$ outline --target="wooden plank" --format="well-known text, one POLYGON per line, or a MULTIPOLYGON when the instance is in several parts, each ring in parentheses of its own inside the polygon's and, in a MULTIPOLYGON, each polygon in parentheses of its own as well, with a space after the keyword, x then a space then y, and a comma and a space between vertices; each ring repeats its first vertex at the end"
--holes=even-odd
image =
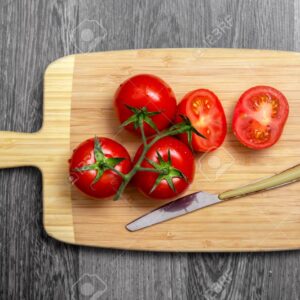
MULTIPOLYGON (((78 279, 78 249, 69 245, 57 242, 48 236, 43 229, 43 191, 42 174, 37 168, 25 168, 0 170, 0 299, 71 299, 72 287, 78 279)), ((0 109, 0 130, 34 132, 41 128, 43 119, 43 74, 49 63, 71 51, 73 46, 68 37, 67 32, 76 26, 76 8, 71 7, 72 0, 62 3, 58 1, 34 1, 30 2, 6 0, 0 2, 0 34, 1 38, 0 49, 0 88, 1 92, 0 109)), ((12 165, 15 160, 11 158, 12 165)), ((3 136, 1 131, 1 142, 3 136)))

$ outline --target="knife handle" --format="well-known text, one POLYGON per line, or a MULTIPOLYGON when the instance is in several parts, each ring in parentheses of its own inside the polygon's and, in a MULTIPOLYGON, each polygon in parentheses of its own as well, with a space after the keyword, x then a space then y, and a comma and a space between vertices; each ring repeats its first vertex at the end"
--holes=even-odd
POLYGON ((241 197, 258 192, 272 189, 288 184, 295 182, 300 180, 300 164, 295 166, 280 173, 268 178, 259 181, 248 185, 227 191, 226 191, 218 195, 220 200, 229 200, 241 197))

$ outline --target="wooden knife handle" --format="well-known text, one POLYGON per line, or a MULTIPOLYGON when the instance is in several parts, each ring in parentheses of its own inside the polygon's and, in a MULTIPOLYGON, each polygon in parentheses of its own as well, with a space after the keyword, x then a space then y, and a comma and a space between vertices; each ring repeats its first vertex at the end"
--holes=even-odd
POLYGON ((258 192, 276 188, 281 186, 295 182, 300 180, 300 164, 295 166, 280 173, 268 178, 259 181, 248 185, 231 190, 223 192, 218 196, 220 200, 228 200, 241 197, 258 192))

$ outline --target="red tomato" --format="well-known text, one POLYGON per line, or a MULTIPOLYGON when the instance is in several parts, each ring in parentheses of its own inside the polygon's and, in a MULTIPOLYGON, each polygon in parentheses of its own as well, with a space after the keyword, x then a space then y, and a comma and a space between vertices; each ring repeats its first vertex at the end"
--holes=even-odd
MULTIPOLYGON (((139 109, 146 108, 148 113, 155 112, 162 112, 159 114, 149 116, 150 120, 149 122, 153 121, 159 131, 168 127, 175 117, 177 105, 174 93, 168 85, 161 79, 153 75, 141 74, 130 78, 120 85, 115 95, 115 108, 120 122, 122 123, 129 119, 133 114, 133 112, 128 106, 139 109)), ((147 136, 155 134, 156 132, 151 126, 151 124, 144 123, 144 131, 147 136)), ((127 130, 140 134, 140 130, 135 128, 133 122, 125 127, 127 130)))
POLYGON ((250 148, 255 149, 262 149, 270 147, 277 142, 281 135, 289 113, 289 106, 286 98, 281 92, 271 87, 265 86, 256 86, 243 93, 236 105, 234 112, 232 125, 234 134, 241 143, 250 148))
MULTIPOLYGON (((221 103, 216 95, 208 89, 199 89, 188 93, 182 100, 179 105, 177 115, 176 121, 179 122, 181 121, 180 115, 184 115, 188 117, 193 125, 197 130, 199 132, 207 138, 205 139, 193 133, 192 136, 192 148, 196 151, 205 152, 214 150, 221 146, 225 138, 227 131, 227 125, 224 110, 221 103)), ((179 136, 186 143, 188 143, 187 133, 179 136)))
POLYGON ((122 182, 122 177, 112 170, 107 168, 108 165, 114 168, 121 173, 126 174, 131 170, 131 159, 126 149, 121 145, 113 140, 106 138, 91 138, 80 144, 73 152, 73 154, 69 162, 70 177, 73 184, 85 194, 94 198, 103 198, 115 195, 122 182))
MULTIPOLYGON (((161 174, 156 172, 149 171, 141 171, 137 172, 134 178, 134 183, 140 191, 149 197, 163 199, 174 197, 184 191, 190 184, 193 181, 195 169, 195 163, 193 155, 190 149, 183 142, 171 137, 165 137, 156 142, 148 151, 144 160, 141 165, 141 167, 153 170, 155 169, 161 171, 161 174)), ((134 158, 134 163, 137 162, 143 150, 143 144, 138 150, 134 158)))

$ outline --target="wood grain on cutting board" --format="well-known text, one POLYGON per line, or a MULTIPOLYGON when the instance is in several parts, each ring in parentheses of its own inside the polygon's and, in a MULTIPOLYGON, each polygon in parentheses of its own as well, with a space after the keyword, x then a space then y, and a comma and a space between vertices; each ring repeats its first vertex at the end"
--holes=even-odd
MULTIPOLYGON (((228 121, 228 133, 224 146, 212 153, 197 155, 197 176, 187 193, 203 190, 215 194, 274 174, 300 162, 299 154, 300 110, 300 57, 298 53, 252 50, 214 49, 148 49, 97 53, 80 55, 64 58, 52 64, 45 75, 45 121, 43 129, 32 141, 33 147, 27 146, 29 151, 24 160, 31 160, 33 155, 37 157, 36 162, 43 172, 44 184, 44 224, 47 232, 57 239, 82 245, 158 251, 253 251, 291 249, 300 248, 300 184, 295 184, 279 189, 250 196, 201 210, 147 229, 132 233, 125 230, 125 224, 165 202, 147 199, 130 187, 119 202, 88 200, 68 184, 67 161, 72 149, 82 141, 95 135, 111 137, 124 144, 132 155, 140 143, 140 139, 120 129, 113 110, 113 95, 119 84, 130 76, 141 73, 152 73, 161 77, 171 85, 179 101, 185 93, 198 88, 207 88, 213 90, 220 98, 224 106, 228 121), (290 101, 290 115, 282 137, 274 147, 261 151, 252 151, 240 145, 234 138, 230 129, 231 114, 237 99, 243 91, 254 85, 270 85, 282 91, 290 101)), ((5 161, 0 159, 0 165, 5 165, 5 161)))
MULTIPOLYGON (((197 156, 197 175, 192 186, 186 193, 202 190, 217 193, 274 174, 299 162, 299 150, 300 108, 299 95, 300 55, 265 51, 227 50, 177 49, 179 50, 151 50, 112 52, 77 56, 74 73, 71 122, 71 149, 81 141, 94 135, 113 137, 127 147, 132 155, 140 143, 139 139, 120 129, 113 110, 113 95, 119 84, 130 76, 141 73, 153 73, 167 81, 175 91, 178 101, 188 91, 202 87, 212 89, 220 98, 224 106, 229 123, 234 106, 240 94, 249 87, 261 84, 274 86, 283 92, 289 100, 291 112, 283 137, 275 147, 264 151, 256 152, 246 149, 235 140, 230 129, 224 146, 215 153, 197 156)), ((119 202, 103 201, 88 201, 75 190, 72 191, 73 217, 76 243, 135 249, 188 251, 222 251, 261 250, 300 247, 296 246, 300 228, 300 185, 295 184, 285 188, 251 196, 202 210, 138 232, 130 233, 123 226, 128 222, 163 203, 147 199, 131 188, 119 202)))
POLYGON ((70 119, 73 73, 75 56, 68 56, 53 63, 49 66, 45 74, 44 83, 44 116, 43 125, 40 131, 36 133, 26 133, 4 132, 0 132, 0 167, 36 166, 41 170, 43 177, 43 216, 45 229, 53 237, 66 242, 75 243, 72 210, 70 186, 68 178, 68 168, 67 163, 70 153, 70 119))

